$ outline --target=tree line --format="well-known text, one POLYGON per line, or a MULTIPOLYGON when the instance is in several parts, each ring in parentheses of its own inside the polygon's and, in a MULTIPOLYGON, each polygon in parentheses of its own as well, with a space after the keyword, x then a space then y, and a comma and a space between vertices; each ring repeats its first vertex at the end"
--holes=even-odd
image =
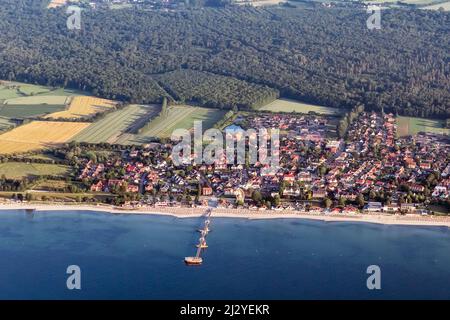
POLYGON ((450 13, 427 10, 384 10, 381 30, 368 30, 366 26, 367 12, 357 8, 310 9, 262 8, 231 6, 220 8, 187 9, 168 12, 159 11, 125 10, 85 10, 82 14, 82 30, 72 31, 66 28, 67 15, 63 9, 47 10, 36 0, 3 0, 0 16, 0 77, 54 86, 61 86, 90 91, 105 98, 141 103, 161 103, 163 98, 191 100, 212 107, 230 107, 241 104, 246 108, 264 101, 268 93, 278 91, 281 96, 332 107, 347 108, 362 104, 368 110, 383 110, 406 115, 426 117, 450 116, 450 58, 447 51, 450 46, 450 13))

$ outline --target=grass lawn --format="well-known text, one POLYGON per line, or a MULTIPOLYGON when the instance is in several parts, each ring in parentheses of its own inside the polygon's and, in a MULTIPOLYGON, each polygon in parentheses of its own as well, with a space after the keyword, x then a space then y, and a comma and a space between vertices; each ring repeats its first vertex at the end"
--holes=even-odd
POLYGON ((313 111, 320 114, 324 114, 333 115, 342 113, 342 111, 334 108, 330 108, 322 106, 308 104, 288 99, 278 99, 266 105, 259 108, 259 111, 284 112, 289 113, 294 112, 303 113, 307 113, 313 111))
POLYGON ((20 193, 24 195, 27 193, 33 194, 33 201, 41 201, 45 200, 45 202, 53 202, 51 201, 66 202, 63 204, 76 204, 77 199, 82 198, 94 199, 93 203, 98 202, 102 202, 109 198, 114 198, 118 196, 112 194, 98 193, 74 193, 52 192, 41 191, 33 192, 19 192, 15 191, 13 192, 0 192, 0 197, 7 198, 12 198, 13 195, 20 193))
POLYGON ((445 121, 438 119, 429 119, 399 116, 397 119, 397 128, 398 136, 404 136, 417 134, 419 132, 428 132, 444 134, 450 134, 450 129, 444 128, 445 121))
POLYGON ((59 189, 63 190, 65 188, 69 186, 69 183, 65 182, 67 181, 55 180, 44 180, 46 181, 41 181, 36 184, 33 186, 33 190, 48 190, 59 189))
POLYGON ((41 153, 43 154, 39 154, 27 156, 26 155, 26 159, 35 159, 50 160, 57 161, 62 159, 56 157, 51 154, 47 153, 41 153))
POLYGON ((70 166, 57 165, 49 164, 29 163, 17 162, 9 162, 5 163, 0 163, 0 176, 4 175, 8 178, 16 179, 25 177, 30 176, 55 175, 64 175, 70 172, 70 166))

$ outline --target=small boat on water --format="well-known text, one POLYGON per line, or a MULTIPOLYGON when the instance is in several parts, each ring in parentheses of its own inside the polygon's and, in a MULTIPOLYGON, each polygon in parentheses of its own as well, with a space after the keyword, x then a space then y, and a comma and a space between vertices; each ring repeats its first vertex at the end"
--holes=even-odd
POLYGON ((201 265, 203 261, 204 260, 200 257, 185 257, 185 259, 184 260, 187 265, 201 265))

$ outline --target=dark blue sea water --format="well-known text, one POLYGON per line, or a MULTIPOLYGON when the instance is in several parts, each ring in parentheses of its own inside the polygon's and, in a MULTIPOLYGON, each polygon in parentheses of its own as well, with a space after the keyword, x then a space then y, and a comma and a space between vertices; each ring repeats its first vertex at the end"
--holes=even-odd
POLYGON ((0 299, 282 299, 333 299, 450 298, 450 232, 448 228, 438 227, 389 226, 359 223, 337 222, 330 223, 304 220, 278 220, 212 219, 212 231, 208 237, 209 247, 204 255, 204 264, 200 267, 186 267, 182 261, 185 256, 194 255, 198 235, 195 231, 202 222, 201 218, 179 219, 171 217, 108 214, 81 212, 41 212, 30 214, 23 211, 0 211, 0 299), (66 286, 66 267, 77 264, 81 269, 81 290, 68 290, 66 286), (366 267, 377 264, 381 269, 381 290, 368 290, 366 286, 366 267))

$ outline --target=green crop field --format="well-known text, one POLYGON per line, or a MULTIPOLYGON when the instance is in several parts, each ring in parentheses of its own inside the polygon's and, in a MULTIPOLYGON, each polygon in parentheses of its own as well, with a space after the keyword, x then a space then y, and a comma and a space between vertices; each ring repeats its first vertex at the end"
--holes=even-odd
POLYGON ((443 128, 445 123, 444 120, 430 119, 417 118, 411 117, 405 117, 401 116, 397 118, 397 128, 398 136, 404 136, 411 135, 415 134, 419 132, 428 132, 446 134, 450 134, 450 129, 443 128))
POLYGON ((61 111, 65 109, 65 105, 45 105, 47 104, 39 105, 26 105, 0 104, 0 117, 11 118, 26 118, 40 116, 45 114, 50 113, 61 111))
POLYGON ((120 135, 128 131, 132 130, 134 125, 145 116, 152 116, 148 113, 153 113, 155 116, 159 111, 159 107, 152 105, 130 105, 122 109, 111 113, 104 118, 91 125, 76 136, 74 137, 74 141, 94 143, 99 143, 103 142, 114 143, 119 139, 120 135))
POLYGON ((20 93, 27 96, 31 95, 35 95, 50 92, 51 88, 39 85, 29 84, 16 82, 12 82, 12 84, 19 86, 19 89, 18 89, 20 93))
MULTIPOLYGON (((54 88, 43 86, 23 83, 10 81, 4 81, 0 80, 0 100, 4 100, 18 98, 46 97, 58 96, 65 97, 83 95, 90 95, 83 92, 76 90, 60 88, 54 88)), ((27 102, 16 102, 19 104, 33 104, 33 102, 27 102)), ((46 102, 49 104, 60 104, 56 103, 46 102)), ((41 103, 46 103, 45 101, 41 103)))
POLYGON ((54 96, 63 96, 67 97, 80 96, 91 96, 91 94, 89 93, 77 90, 62 88, 54 88, 52 90, 42 94, 38 94, 38 96, 49 96, 47 97, 54 96))
POLYGON ((278 99, 266 105, 259 108, 258 111, 282 112, 289 113, 294 112, 303 113, 307 113, 311 111, 321 114, 327 114, 329 115, 338 114, 342 111, 334 108, 330 108, 322 106, 308 104, 288 99, 278 99))
POLYGON ((203 130, 211 128, 218 120, 222 119, 227 111, 223 110, 203 108, 199 107, 185 106, 171 106, 168 111, 168 115, 164 116, 159 116, 152 120, 141 134, 126 137, 122 140, 119 140, 119 143, 129 143, 134 144, 145 143, 151 138, 155 137, 162 138, 166 138, 170 137, 175 129, 192 129, 195 121, 202 121, 203 130))
POLYGON ((8 178, 14 179, 29 176, 56 175, 63 175, 68 173, 71 167, 61 165, 47 164, 32 163, 18 162, 8 162, 6 163, 0 163, 0 176, 4 175, 8 178))
POLYGON ((38 85, 28 84, 16 82, 0 81, 0 99, 6 99, 18 97, 28 96, 40 94, 49 92, 51 89, 47 87, 38 85))
POLYGON ((13 125, 13 123, 8 119, 0 116, 0 131, 2 131, 9 128, 9 127, 13 125))
POLYGON ((64 105, 70 102, 70 98, 66 96, 51 96, 40 95, 36 96, 33 96, 19 97, 11 99, 7 99, 3 102, 4 104, 15 105, 38 105, 42 104, 55 105, 64 105))
MULTIPOLYGON (((18 82, 4 81, 0 81, 0 117, 7 118, 21 118, 19 119, 31 118, 57 112, 63 111, 70 102, 73 96, 83 95, 83 93, 75 90, 60 88, 52 88, 38 85, 28 84, 18 82)), ((7 120, 3 120, 3 125, 0 123, 0 130, 7 120)))
POLYGON ((15 89, 11 89, 6 87, 2 85, 0 85, 0 100, 2 101, 8 99, 20 97, 23 96, 15 89))

